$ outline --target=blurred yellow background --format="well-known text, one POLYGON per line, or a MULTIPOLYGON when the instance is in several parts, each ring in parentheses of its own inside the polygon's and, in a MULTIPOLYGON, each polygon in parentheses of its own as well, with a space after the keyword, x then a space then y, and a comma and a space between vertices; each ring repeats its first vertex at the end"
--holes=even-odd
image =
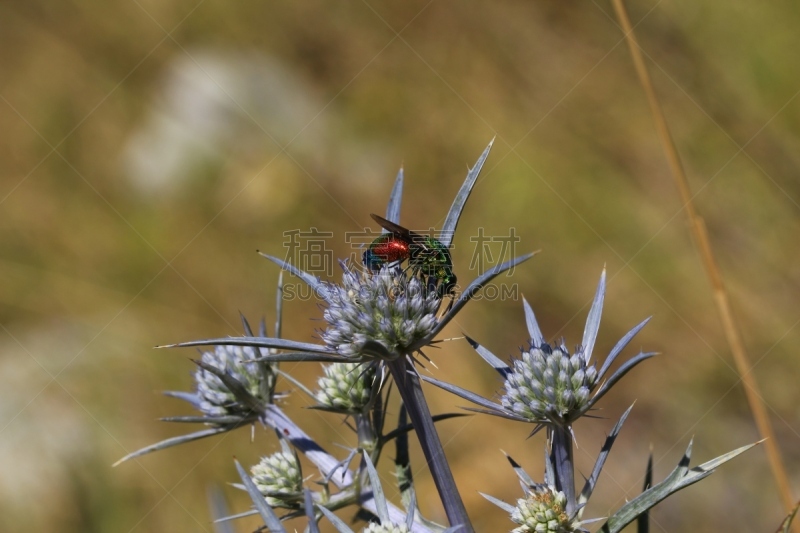
MULTIPOLYGON (((283 257, 288 229, 331 231, 334 258, 352 253, 342 235, 374 226, 368 213, 382 213, 400 164, 407 175, 401 222, 414 229, 440 226, 467 169, 495 135, 497 140, 459 226, 452 257, 462 285, 474 277, 472 235, 507 235, 511 227, 522 238, 514 252, 543 251, 502 282, 515 283, 535 308, 546 337, 577 345, 600 271, 608 267, 609 289, 596 353, 602 357, 630 327, 651 314, 654 318, 626 352, 657 351, 663 354, 631 372, 602 403, 604 420, 583 420, 576 426, 578 468, 587 476, 606 431, 629 404, 637 402, 605 469, 586 516, 605 516, 638 493, 650 447, 658 481, 670 471, 693 436, 696 464, 758 439, 680 203, 620 31, 608 2, 224 2, 212 0, 42 2, 0 3, 0 491, 0 531, 116 532, 213 531, 206 495, 209 485, 221 486, 234 513, 249 508, 247 496, 225 485, 236 480, 232 456, 248 465, 277 448, 273 437, 258 427, 252 444, 248 429, 171 449, 111 469, 110 464, 130 451, 191 429, 155 419, 191 411, 159 391, 191 389, 194 351, 155 351, 156 344, 241 333, 238 313, 273 324, 277 267, 256 255, 256 249, 283 257)), ((797 3, 643 1, 629 8, 714 247, 795 489, 800 483, 798 251, 800 186, 800 71, 797 67, 799 8, 797 3)), ((444 422, 438 427, 478 531, 509 531, 513 524, 476 491, 512 501, 522 494, 501 448, 540 478, 543 434, 529 439, 525 425, 479 416, 444 422)), ((784 515, 762 450, 757 448, 655 508, 651 531, 773 531, 784 515)), ((520 300, 471 302, 444 336, 468 334, 502 357, 516 354, 527 338, 520 300)), ((462 339, 435 351, 433 374, 492 398, 500 383, 462 339)), ((302 410, 309 400, 296 391, 284 405, 331 452, 354 440, 339 417, 302 410)), ((311 341, 322 313, 316 302, 285 302, 284 336, 311 341)), ((431 518, 444 519, 429 477, 414 447, 421 506, 431 518)), ((464 402, 428 389, 433 412, 453 411, 464 402)), ((284 366, 312 385, 320 365, 284 366)), ((257 520, 238 521, 238 531, 253 531, 257 520)))

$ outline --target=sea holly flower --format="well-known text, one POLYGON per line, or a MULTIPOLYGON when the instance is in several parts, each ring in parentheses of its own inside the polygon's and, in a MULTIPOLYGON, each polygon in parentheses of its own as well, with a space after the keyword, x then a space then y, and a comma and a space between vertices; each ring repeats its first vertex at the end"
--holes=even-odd
POLYGON ((606 438, 596 459, 590 476, 586 479, 582 490, 577 496, 577 505, 570 509, 570 494, 558 488, 558 466, 549 455, 545 460, 544 483, 537 483, 514 460, 507 456, 525 492, 525 497, 518 500, 515 506, 487 494, 480 493, 485 498, 508 513, 510 520, 519 525, 512 533, 547 532, 572 533, 589 531, 582 526, 604 520, 604 525, 598 530, 607 533, 617 533, 670 495, 712 474, 716 468, 756 445, 754 444, 741 447, 693 468, 689 468, 692 446, 691 442, 678 465, 661 483, 652 484, 652 456, 649 461, 644 492, 626 503, 609 517, 605 518, 582 519, 583 513, 595 489, 602 470, 623 425, 633 406, 625 411, 606 438))
MULTIPOLYGON (((180 391, 165 391, 165 395, 186 401, 199 411, 201 415, 165 417, 161 420, 171 422, 205 424, 208 428, 161 441, 132 452, 115 463, 115 465, 152 452, 233 430, 257 422, 268 407, 273 404, 276 398, 275 388, 278 374, 277 362, 264 360, 272 351, 267 348, 244 346, 228 346, 218 345, 211 351, 202 351, 199 359, 195 361, 198 367, 194 375, 196 387, 195 393, 180 391)), ((277 308, 276 335, 280 335, 281 301, 279 297, 277 308)), ((244 333, 252 338, 254 334, 247 320, 241 316, 244 333)), ((258 332, 264 337, 267 333, 266 324, 262 320, 258 332)), ((278 278, 278 293, 282 291, 282 278, 278 278)))
POLYGON ((550 487, 537 490, 530 490, 526 498, 518 500, 517 505, 511 513, 511 519, 521 526, 514 529, 512 533, 571 533, 578 530, 566 513, 566 503, 567 499, 563 492, 558 491, 550 487))
POLYGON ((253 412, 252 406, 241 402, 237 395, 217 374, 221 372, 237 382, 253 399, 266 405, 272 401, 276 379, 275 365, 264 361, 256 363, 256 359, 267 355, 267 350, 262 349, 257 353, 253 347, 229 346, 216 346, 213 351, 206 351, 202 353, 200 361, 202 365, 196 370, 195 379, 197 387, 198 409, 209 416, 239 415, 248 416, 253 412), (217 371, 208 370, 209 366, 217 371))
POLYGON ((585 326, 582 343, 571 355, 563 342, 553 347, 545 341, 530 305, 524 300, 525 315, 530 337, 529 347, 510 367, 484 347, 472 340, 468 339, 479 355, 499 372, 504 379, 504 393, 499 404, 456 386, 425 376, 421 378, 478 405, 479 409, 474 410, 515 420, 537 424, 537 430, 542 427, 559 427, 568 429, 574 421, 591 409, 628 371, 641 362, 656 355, 656 353, 641 353, 626 362, 607 380, 603 382, 605 375, 616 358, 632 339, 648 322, 649 318, 641 322, 620 339, 606 358, 598 371, 591 358, 599 327, 605 291, 606 273, 604 269, 585 326))
POLYGON ((481 492, 482 496, 508 513, 511 521, 520 526, 513 529, 511 533, 587 533, 586 529, 581 526, 595 520, 581 521, 579 511, 569 509, 569 496, 554 486, 554 478, 552 465, 548 462, 545 469, 545 483, 537 483, 510 457, 506 456, 517 475, 526 497, 518 499, 515 506, 481 492))
POLYGON ((546 343, 531 307, 524 301, 526 320, 530 337, 530 349, 510 367, 484 347, 468 339, 481 357, 492 365, 503 377, 505 393, 499 404, 460 387, 422 375, 422 379, 475 403, 480 407, 467 409, 515 420, 535 424, 532 434, 546 427, 550 457, 555 473, 553 486, 567 496, 566 510, 569 515, 577 511, 577 498, 575 494, 572 423, 590 409, 633 367, 656 353, 641 353, 626 362, 604 383, 602 379, 618 355, 650 319, 645 320, 631 330, 615 345, 598 372, 591 358, 599 328, 605 291, 606 273, 604 269, 584 329, 583 340, 572 356, 562 342, 556 349, 546 343))
POLYGON ((483 497, 507 512, 511 521, 519 525, 512 533, 545 533, 556 532, 560 533, 587 532, 582 526, 601 520, 601 518, 582 520, 582 514, 596 486, 603 467, 617 437, 633 406, 625 411, 606 438, 590 475, 586 480, 580 494, 574 494, 574 487, 566 489, 560 487, 558 466, 552 454, 545 456, 544 483, 538 483, 518 464, 509 456, 505 456, 516 474, 526 496, 517 500, 516 507, 482 492, 483 497))
POLYGON ((280 441, 282 450, 264 458, 251 468, 252 479, 261 494, 266 497, 267 503, 273 507, 296 507, 303 498, 303 480, 301 467, 298 456, 282 438, 280 441))
POLYGON ((332 363, 324 367, 324 375, 318 379, 318 388, 314 396, 322 409, 349 414, 359 414, 368 409, 374 398, 376 373, 376 369, 365 364, 353 363, 332 363))
POLYGON ((327 306, 323 315, 328 326, 321 336, 326 345, 339 354, 346 357, 357 357, 365 352, 364 347, 369 343, 378 344, 385 349, 390 358, 405 353, 413 344, 429 335, 438 323, 436 314, 442 302, 435 291, 429 291, 424 281, 397 268, 385 265, 376 272, 353 270, 343 263, 343 280, 341 285, 327 284, 326 297, 327 306))
POLYGON ((480 493, 489 501, 506 511, 509 515, 510 520, 519 525, 511 533, 567 533, 588 532, 581 526, 596 520, 580 521, 580 511, 568 509, 569 496, 554 486, 555 481, 552 465, 547 461, 545 471, 545 483, 536 483, 514 460, 507 456, 508 460, 514 469, 525 492, 525 497, 518 499, 515 506, 486 494, 480 493))
POLYGON ((538 346, 531 345, 530 350, 523 352, 521 358, 514 361, 513 369, 507 376, 504 384, 506 391, 501 400, 503 407, 528 420, 539 420, 548 419, 561 424, 570 413, 579 411, 589 402, 590 392, 596 383, 597 373, 595 366, 587 364, 580 354, 570 355, 564 346, 553 347, 545 343, 538 346))

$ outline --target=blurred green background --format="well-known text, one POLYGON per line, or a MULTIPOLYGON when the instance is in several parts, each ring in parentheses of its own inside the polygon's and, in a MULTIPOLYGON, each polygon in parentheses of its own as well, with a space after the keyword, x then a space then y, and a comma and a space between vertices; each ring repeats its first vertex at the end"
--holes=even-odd
MULTIPOLYGON (((402 223, 420 229, 440 225, 467 169, 495 135, 496 144, 462 218, 453 253, 460 281, 473 279, 471 235, 519 234, 516 252, 543 251, 502 283, 516 283, 536 311, 546 337, 577 345, 599 273, 607 265, 610 285, 596 353, 605 354, 623 333, 647 315, 655 318, 627 351, 654 350, 663 354, 634 370, 603 402, 605 420, 582 421, 577 427, 579 469, 587 475, 605 433, 628 405, 637 400, 586 515, 605 516, 639 492, 647 455, 652 446, 657 480, 668 474, 693 436, 698 463, 758 438, 640 86, 608 2, 499 1, 491 2, 223 2, 219 0, 32 2, 0 2, 0 507, 0 530, 82 532, 213 531, 205 491, 236 480, 232 455, 248 465, 275 449, 274 437, 257 428, 253 443, 247 430, 154 454, 112 469, 109 465, 130 451, 187 430, 155 419, 190 411, 159 391, 191 389, 194 351, 155 351, 155 344, 240 333, 238 312, 273 323, 277 267, 254 254, 256 248, 283 257, 287 229, 331 231, 334 258, 351 254, 343 233, 373 226, 368 213, 382 212, 398 167, 406 168, 402 223)), ((800 483, 798 252, 800 184, 800 72, 797 68, 799 5, 781 1, 766 8, 744 1, 643 1, 629 9, 712 240, 795 490, 800 483)), ((512 501, 522 494, 501 448, 540 477, 543 434, 526 440, 530 428, 484 416, 440 423, 443 440, 478 531, 508 531, 513 525, 476 491, 512 501)), ((774 531, 783 514, 762 448, 756 449, 655 509, 652 531, 774 531)), ((513 355, 527 340, 520 300, 473 302, 445 335, 467 333, 499 355, 513 355)), ((491 397, 500 383, 463 340, 436 350, 434 374, 491 397)), ((284 403, 311 434, 337 453, 353 439, 338 417, 302 410, 309 402, 297 392, 284 403)), ((284 336, 310 341, 321 324, 316 302, 285 303, 284 336)), ((443 519, 433 488, 415 449, 421 504, 430 517, 443 519)), ((433 412, 453 410, 464 403, 430 389, 433 412)), ((233 511, 246 510, 248 498, 231 487, 223 489, 233 511)), ((303 382, 314 383, 319 365, 290 368, 303 382)), ((242 520, 238 531, 253 531, 256 520, 242 520)))

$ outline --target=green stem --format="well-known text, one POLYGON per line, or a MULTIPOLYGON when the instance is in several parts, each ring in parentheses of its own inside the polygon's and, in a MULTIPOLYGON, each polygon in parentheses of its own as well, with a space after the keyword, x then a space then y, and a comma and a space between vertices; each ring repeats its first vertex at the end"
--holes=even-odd
POLYGON ((375 459, 372 455, 376 448, 377 441, 371 418, 369 416, 362 414, 356 414, 354 417, 358 438, 358 447, 368 452, 373 460, 375 459))

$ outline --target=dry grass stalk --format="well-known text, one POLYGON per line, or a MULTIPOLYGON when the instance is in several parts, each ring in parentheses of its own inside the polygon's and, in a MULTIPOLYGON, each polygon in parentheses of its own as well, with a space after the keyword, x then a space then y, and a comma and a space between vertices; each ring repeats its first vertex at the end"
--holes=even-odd
MULTIPOLYGON (((774 433, 755 379, 750 371, 749 360, 731 309, 730 301, 712 250, 703 219, 697 214, 686 175, 679 155, 671 135, 636 38, 623 0, 611 0, 629 48, 636 71, 649 103, 654 119, 658 136, 665 151, 672 175, 678 187, 683 206, 686 210, 695 244, 701 256, 704 268, 711 284, 716 304, 729 345, 754 419, 761 437, 766 439, 764 444, 770 466, 786 511, 790 513, 794 506, 794 499, 774 433)), ((794 522, 793 531, 800 533, 800 522, 794 522)))

